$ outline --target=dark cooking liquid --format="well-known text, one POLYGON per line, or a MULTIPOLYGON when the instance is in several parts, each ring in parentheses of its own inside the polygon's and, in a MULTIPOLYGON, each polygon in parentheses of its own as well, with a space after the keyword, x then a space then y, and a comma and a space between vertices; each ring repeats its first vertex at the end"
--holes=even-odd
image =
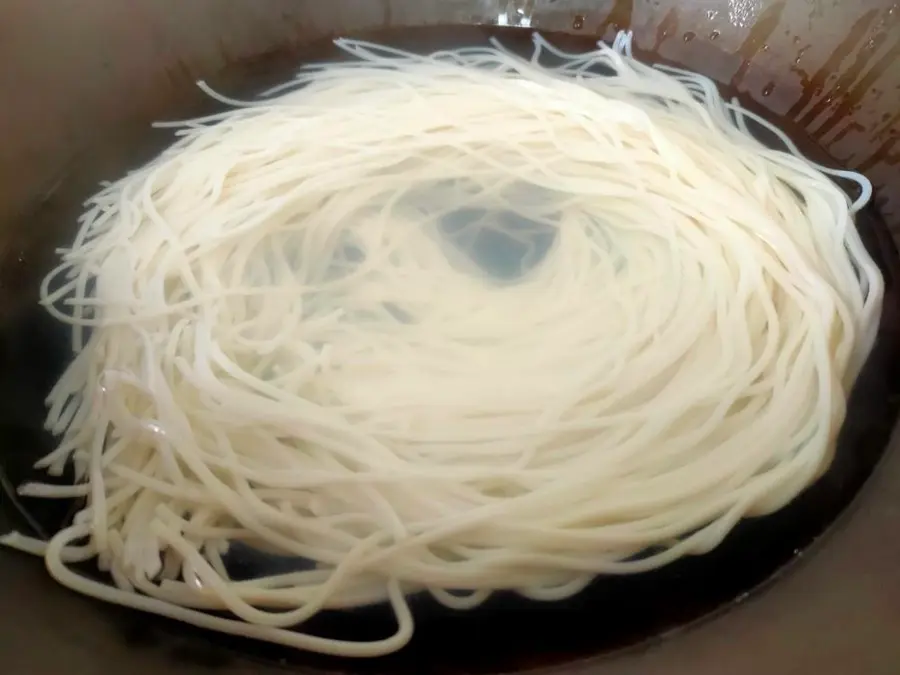
MULTIPOLYGON (((865 212, 858 220, 865 242, 887 276, 886 310, 878 344, 851 398, 848 416, 832 468, 812 487, 777 515, 742 522, 720 547, 707 555, 682 559, 662 569, 636 576, 599 578, 582 594, 557 604, 538 603, 500 592, 484 605, 469 612, 450 611, 423 595, 412 599, 416 630, 412 644, 398 654, 352 664, 245 640, 219 636, 154 617, 111 608, 128 639, 140 643, 177 641, 192 658, 219 660, 223 648, 287 663, 365 672, 404 673, 509 671, 606 652, 658 635, 736 602, 789 562, 832 522, 860 487, 883 450, 896 417, 900 383, 900 345, 896 308, 898 297, 893 281, 898 257, 873 212, 865 212)), ((4 319, 0 336, 0 434, 3 474, 11 484, 36 476, 27 467, 54 445, 40 427, 44 412, 42 400, 65 364, 67 332, 30 304, 4 319)), ((38 280, 52 260, 52 245, 72 238, 80 201, 95 189, 97 180, 114 178, 147 159, 169 142, 171 135, 142 126, 105 131, 104 140, 84 156, 78 171, 38 212, 30 215, 35 227, 54 233, 34 256, 38 264, 20 280, 26 298, 35 299, 38 280)), ((247 96, 288 79, 299 63, 347 58, 328 41, 243 62, 208 80, 218 90, 233 96, 247 96)), ((417 52, 484 44, 491 35, 500 38, 506 47, 527 56, 532 52, 531 34, 528 30, 470 26, 391 30, 353 36, 417 52)), ((349 612, 321 614, 303 629, 344 639, 366 640, 384 636, 395 630, 390 611, 378 605, 349 612)), ((29 524, 19 511, 23 509, 41 530, 51 533, 64 522, 73 505, 22 500, 18 510, 5 497, 1 515, 27 530, 29 524)), ((169 118, 189 117, 219 109, 193 86, 190 77, 175 74, 169 118)), ((246 578, 274 563, 246 550, 237 552, 232 562, 246 578)), ((775 119, 810 157, 830 164, 826 154, 784 121, 775 119)), ((555 45, 576 52, 593 48, 593 38, 546 34, 555 45)))

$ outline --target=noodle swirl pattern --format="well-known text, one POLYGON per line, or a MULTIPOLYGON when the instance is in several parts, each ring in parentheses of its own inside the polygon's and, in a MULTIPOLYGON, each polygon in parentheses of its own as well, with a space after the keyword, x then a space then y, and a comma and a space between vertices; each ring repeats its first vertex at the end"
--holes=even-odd
POLYGON ((595 575, 637 573, 716 547, 739 519, 777 511, 829 466, 849 389, 872 345, 880 313, 883 280, 854 230, 853 213, 869 199, 872 187, 858 174, 833 172, 862 186, 856 202, 787 142, 786 151, 769 150, 750 135, 747 122, 770 126, 719 95, 709 79, 674 69, 648 67, 631 58, 631 35, 622 32, 611 47, 569 55, 535 35, 534 58, 522 60, 496 45, 416 55, 354 39, 336 41, 355 61, 309 67, 256 102, 233 101, 206 89, 233 108, 207 118, 170 124, 180 138, 167 152, 89 199, 78 235, 41 291, 46 308, 72 327, 75 359, 49 397, 48 425, 61 444, 38 465, 57 475, 72 461, 79 476, 75 486, 24 485, 29 496, 86 498, 73 523, 45 545, 14 532, 3 543, 43 555, 54 578, 81 593, 213 629, 325 653, 368 657, 400 649, 414 627, 404 595, 425 590, 450 607, 474 607, 499 588, 550 601, 578 593, 595 575), (313 636, 295 628, 318 611, 389 600, 397 615, 397 633, 381 641, 354 643, 313 636), (234 540, 315 562, 314 569, 243 581, 230 580, 222 555, 234 540), (476 254, 487 239, 520 253, 504 275, 487 270, 476 254), (110 586, 81 576, 69 563, 93 559, 113 578, 110 586))

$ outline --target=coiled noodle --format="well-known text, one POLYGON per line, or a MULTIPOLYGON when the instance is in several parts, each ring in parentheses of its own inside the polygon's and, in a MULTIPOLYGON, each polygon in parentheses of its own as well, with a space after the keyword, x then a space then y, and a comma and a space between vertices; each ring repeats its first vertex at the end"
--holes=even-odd
POLYGON ((645 66, 631 57, 631 35, 622 32, 612 47, 568 55, 536 35, 532 60, 516 57, 498 45, 418 55, 353 39, 336 41, 355 61, 304 67, 294 80, 254 101, 234 101, 207 90, 233 107, 203 119, 171 124, 179 140, 154 161, 104 188, 87 202, 79 233, 43 286, 43 304, 73 329, 74 361, 49 396, 48 428, 61 437, 58 448, 38 465, 57 475, 71 461, 79 478, 74 486, 24 485, 22 493, 49 498, 84 497, 84 509, 46 545, 14 533, 4 543, 42 554, 56 580, 87 595, 213 629, 325 653, 369 657, 402 648, 414 630, 405 595, 424 590, 452 608, 474 607, 498 588, 549 601, 578 593, 595 575, 638 573, 717 546, 740 518, 771 513, 789 502, 828 468, 849 390, 875 339, 883 289, 881 276, 860 241, 852 217, 872 192, 859 174, 830 172, 861 186, 855 202, 769 124, 721 97, 711 81, 690 72, 645 66), (360 644, 306 634, 300 624, 320 611, 385 600, 393 605, 399 626, 390 638, 360 644), (313 562, 310 570, 232 581, 223 557, 233 541, 313 562), (764 125, 788 145, 770 150, 752 137, 747 125, 764 125), (94 559, 113 584, 87 579, 69 564, 94 559))

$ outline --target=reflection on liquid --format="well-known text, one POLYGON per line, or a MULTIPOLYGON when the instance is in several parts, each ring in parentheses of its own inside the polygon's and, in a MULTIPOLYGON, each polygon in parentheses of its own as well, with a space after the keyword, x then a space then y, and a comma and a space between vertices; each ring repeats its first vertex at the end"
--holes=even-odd
POLYGON ((759 14, 761 7, 761 0, 729 0, 729 21, 733 26, 742 28, 753 24, 759 14))

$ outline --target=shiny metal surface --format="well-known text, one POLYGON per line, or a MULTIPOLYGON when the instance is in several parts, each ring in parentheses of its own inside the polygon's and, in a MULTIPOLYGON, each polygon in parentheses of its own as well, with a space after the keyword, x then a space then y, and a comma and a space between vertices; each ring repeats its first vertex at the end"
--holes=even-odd
MULTIPOLYGON (((633 27, 638 47, 710 75, 805 130, 840 163, 866 172, 877 186, 882 213, 895 233, 900 229, 900 7, 894 0, 417 0, 57 0, 51 4, 25 0, 3 0, 0 13, 0 322, 14 321, 33 302, 40 270, 70 213, 52 213, 54 205, 85 196, 104 172, 105 160, 92 154, 98 145, 129 139, 151 120, 184 112, 184 92, 194 79, 213 76, 230 64, 270 63, 270 59, 320 36, 382 26, 495 23, 610 37, 616 28, 633 27)), ((719 616, 620 654, 552 667, 544 672, 614 675, 807 675, 896 675, 900 670, 900 452, 896 438, 875 474, 837 524, 765 589, 719 616)), ((217 672, 228 675, 271 672, 278 664, 259 664, 219 649, 200 646, 193 637, 124 635, 119 613, 58 589, 36 561, 0 550, 0 654, 8 673, 90 675, 217 672)), ((420 673, 441 671, 439 663, 421 663, 420 673)))

